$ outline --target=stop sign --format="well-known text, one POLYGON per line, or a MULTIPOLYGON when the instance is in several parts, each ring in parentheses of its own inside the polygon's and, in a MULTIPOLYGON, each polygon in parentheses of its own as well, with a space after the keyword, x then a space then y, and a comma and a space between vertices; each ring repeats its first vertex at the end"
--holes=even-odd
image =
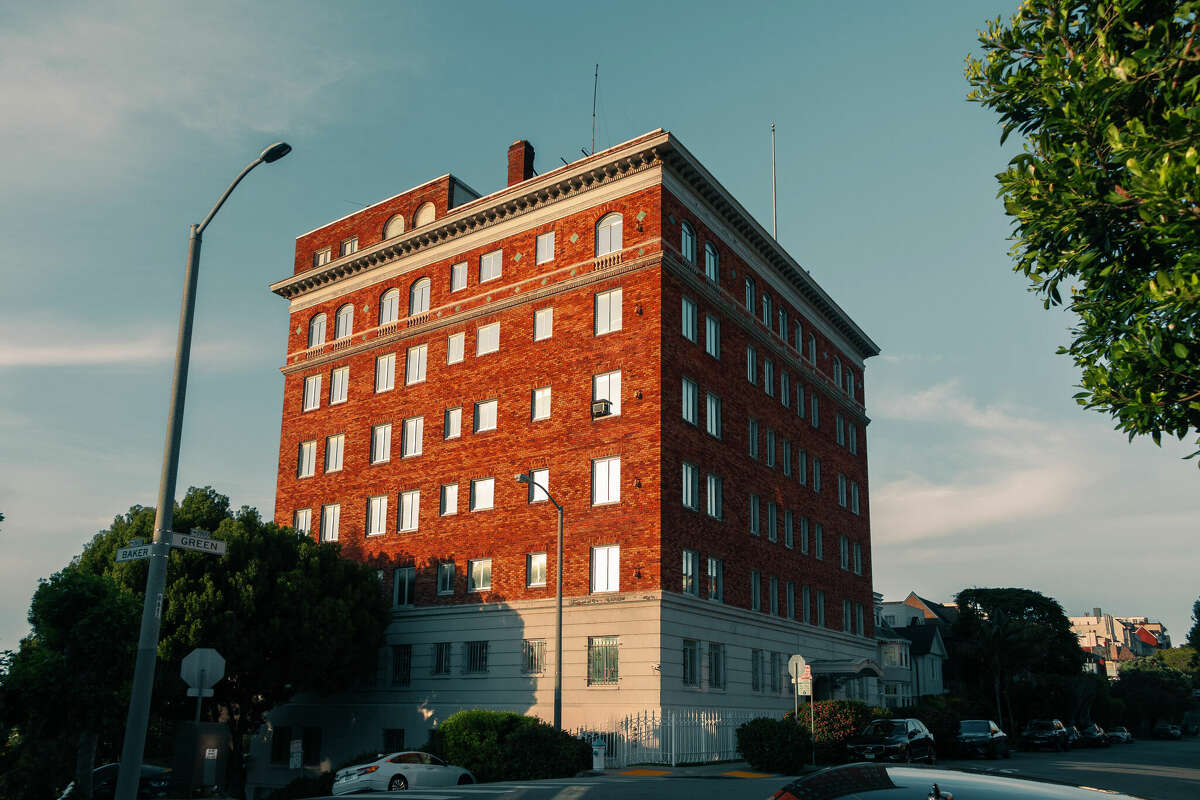
POLYGON ((209 689, 225 675, 225 659, 213 648, 196 648, 184 658, 181 664, 181 677, 193 689, 209 689))

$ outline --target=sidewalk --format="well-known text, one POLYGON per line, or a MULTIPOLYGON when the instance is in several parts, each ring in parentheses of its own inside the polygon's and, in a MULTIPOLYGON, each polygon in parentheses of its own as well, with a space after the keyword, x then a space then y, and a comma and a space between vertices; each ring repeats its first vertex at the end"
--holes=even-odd
MULTIPOLYGON (((673 767, 658 765, 648 765, 600 770, 591 770, 580 773, 578 777, 647 777, 736 779, 787 778, 796 776, 786 776, 776 773, 769 773, 754 770, 744 761, 673 767)), ((813 770, 809 768, 804 774, 813 770)))

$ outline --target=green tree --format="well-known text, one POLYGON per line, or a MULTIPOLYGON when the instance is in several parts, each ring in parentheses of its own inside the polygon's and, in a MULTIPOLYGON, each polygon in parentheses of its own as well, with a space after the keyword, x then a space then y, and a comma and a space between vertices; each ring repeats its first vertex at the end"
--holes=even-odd
POLYGON ((1192 616, 1192 625, 1187 636, 1188 643, 1195 651, 1200 652, 1200 597, 1193 603, 1192 616))
POLYGON ((0 795, 11 797, 49 796, 73 775, 80 797, 91 797, 91 777, 100 740, 110 747, 118 735, 127 703, 140 613, 138 601, 109 577, 91 574, 72 566, 39 583, 28 615, 31 631, 8 661, 0 682, 6 767, 0 780, 0 795), (63 753, 76 752, 74 764, 47 762, 46 751, 63 753))
POLYGON ((1015 131, 1024 138, 1024 148, 998 176, 1007 214, 1014 219, 1016 271, 1024 273, 1047 308, 1065 302, 1075 314, 1071 345, 1059 351, 1070 355, 1081 370, 1080 404, 1109 414, 1129 437, 1148 434, 1158 443, 1163 433, 1181 438, 1200 430, 1200 152, 1200 43, 1197 39, 1200 2, 1168 0, 1026 0, 1007 24, 995 19, 980 36, 983 58, 967 58, 968 98, 1000 114, 1002 142, 1015 131))
POLYGON ((1192 683, 1194 688, 1200 689, 1200 659, 1195 648, 1189 645, 1185 645, 1176 648, 1156 650, 1153 657, 1167 667, 1178 671, 1187 676, 1192 683))
POLYGON ((1122 664, 1113 691, 1114 696, 1124 701, 1127 715, 1131 723, 1141 726, 1143 734, 1154 722, 1161 720, 1178 720, 1191 700, 1192 690, 1189 676, 1164 664, 1161 660, 1153 657, 1142 657, 1122 664))

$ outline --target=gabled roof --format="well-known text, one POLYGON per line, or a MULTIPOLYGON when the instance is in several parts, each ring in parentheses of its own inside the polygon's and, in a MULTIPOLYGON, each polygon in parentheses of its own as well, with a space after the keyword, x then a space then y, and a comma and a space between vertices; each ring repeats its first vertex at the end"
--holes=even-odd
POLYGON ((944 656, 946 651, 939 626, 935 624, 926 624, 922 625, 912 625, 895 629, 897 633, 911 641, 910 652, 915 657, 940 652, 944 656))
POLYGON ((957 621, 958 613, 957 609, 929 600, 918 595, 914 592, 910 592, 904 602, 908 605, 923 611, 927 619, 934 619, 947 626, 951 626, 957 621))

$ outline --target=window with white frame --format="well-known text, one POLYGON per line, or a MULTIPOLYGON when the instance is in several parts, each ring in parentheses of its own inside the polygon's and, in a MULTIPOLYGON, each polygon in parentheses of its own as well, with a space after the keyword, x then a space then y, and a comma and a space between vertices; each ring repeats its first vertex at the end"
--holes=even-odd
POLYGON ((685 548, 682 552, 682 578, 681 591, 685 594, 699 596, 699 552, 685 548))
POLYGON ((684 507, 693 510, 699 510, 699 473, 697 465, 682 461, 682 503, 684 507))
POLYGON ((551 415, 551 387, 547 386, 533 389, 531 403, 531 419, 535 421, 540 420, 549 419, 551 415))
POLYGON ((808 473, 808 457, 806 449, 802 448, 798 451, 797 465, 798 469, 797 476, 798 482, 802 485, 806 485, 808 481, 807 479, 808 473))
POLYGON ((540 553, 533 553, 527 554, 527 576, 526 580, 527 586, 542 586, 546 585, 547 579, 547 557, 545 552, 540 553))
POLYGON ((531 469, 531 482, 529 485, 528 502, 531 504, 549 501, 549 468, 531 469))
POLYGON ((863 575, 862 545, 858 541, 853 544, 853 572, 857 575, 863 575))
POLYGON ((777 332, 779 337, 786 343, 787 339, 788 322, 786 309, 780 306, 777 311, 777 332))
POLYGON ((337 310, 335 318, 335 332, 334 336, 335 340, 343 339, 352 335, 353 329, 353 318, 354 310, 352 304, 344 304, 337 310))
POLYGON ((592 460, 592 504, 596 505, 620 502, 620 457, 606 457, 592 460))
POLYGON ((794 512, 790 509, 784 510, 784 545, 789 549, 794 548, 794 512))
POLYGON ((706 242, 705 247, 705 275, 708 280, 714 283, 719 283, 719 253, 716 247, 710 242, 706 242))
POLYGON ((617 636, 601 636, 599 637, 588 637, 588 685, 615 685, 619 683, 619 640, 617 636))
POLYGON ((402 448, 404 458, 422 455, 423 448, 423 416, 405 419, 404 424, 402 448))
POLYGON ((751 570, 750 590, 751 596, 751 610, 758 611, 762 610, 761 596, 762 592, 761 581, 761 573, 757 570, 751 570))
POLYGON ((760 535, 761 526, 760 517, 760 497, 752 492, 749 496, 748 511, 749 530, 750 534, 756 536, 760 535))
POLYGON ((594 593, 619 591, 619 573, 620 547, 616 545, 591 547, 591 591, 594 593))
POLYGON ((321 527, 320 535, 322 541, 338 541, 340 522, 340 504, 335 503, 322 506, 321 527))
POLYGON ((795 619, 795 584, 789 581, 785 583, 785 608, 786 618, 790 620, 795 619))
POLYGON ((535 260, 536 264, 542 264, 553 260, 555 256, 555 235, 554 231, 548 231, 537 236, 536 241, 536 256, 535 260))
POLYGON ((755 312, 755 299, 756 295, 754 282, 752 278, 746 277, 744 283, 744 289, 745 295, 744 300, 745 308, 753 315, 755 312))
POLYGON ((403 214, 397 214, 389 218, 385 225, 382 236, 383 240, 394 238, 404 233, 405 229, 405 219, 403 214))
POLYGON ((746 375, 748 382, 753 385, 757 385, 757 378, 756 351, 753 346, 748 345, 746 351, 746 375))
POLYGON ((376 357, 375 382, 375 389, 376 393, 392 390, 394 387, 395 365, 395 353, 390 353, 376 357))
POLYGON ((812 465, 812 488, 814 492, 819 493, 821 492, 821 462, 819 458, 814 457, 812 465))
POLYGON ((785 370, 781 370, 779 386, 780 390, 780 403, 786 408, 790 408, 790 379, 788 374, 785 370))
POLYGON ((713 437, 720 439, 722 436, 722 399, 710 392, 706 394, 706 432, 713 437))
POLYGON ((414 282, 410 288, 409 316, 427 313, 430 307, 430 290, 431 282, 428 277, 423 277, 414 282))
POLYGON ((778 505, 773 501, 767 502, 767 535, 768 541, 775 542, 778 540, 778 505))
POLYGON ((857 482, 851 481, 850 484, 850 508, 851 512, 857 515, 860 514, 860 505, 859 486, 857 482))
POLYGON ((344 366, 333 369, 331 373, 330 392, 330 405, 346 402, 348 396, 349 366, 344 366))
POLYGON ((835 356, 832 363, 832 375, 834 384, 840 388, 842 385, 842 368, 840 358, 835 356))
POLYGON ((293 528, 299 534, 306 536, 311 535, 312 517, 312 509, 307 508, 305 509, 298 509, 294 511, 293 518, 293 528))
POLYGON ((331 261, 331 248, 327 247, 319 250, 314 253, 314 266, 317 267, 323 266, 327 264, 331 261))
POLYGON ((835 415, 835 434, 837 445, 844 446, 846 442, 845 433, 845 421, 842 415, 840 413, 835 415))
POLYGON ((769 396, 773 396, 775 389, 774 364, 771 359, 765 358, 763 364, 763 388, 765 393, 769 396))
POLYGON ((479 511, 492 509, 494 505, 494 477, 472 479, 471 486, 470 511, 479 511))
POLYGON ((810 333, 808 337, 808 351, 807 355, 810 362, 814 364, 816 363, 816 340, 814 334, 810 333))
POLYGON ((698 407, 698 387, 696 382, 683 376, 681 390, 681 405, 682 417, 685 422, 692 425, 697 425, 698 407))
POLYGON ((552 337, 553 327, 553 307, 546 307, 535 311, 534 322, 534 333, 533 337, 534 341, 541 341, 552 337))
POLYGON ((816 624, 821 627, 825 627, 826 623, 825 607, 826 593, 824 590, 817 590, 816 595, 816 624))
POLYGON ((697 308, 695 302, 687 297, 683 297, 681 303, 681 332, 683 337, 692 342, 697 342, 697 308))
POLYGON ((447 408, 444 413, 444 439, 447 440, 457 438, 461 436, 461 429, 462 411, 461 407, 447 408))
POLYGON ((776 436, 774 430, 768 429, 765 432, 765 462, 768 467, 774 468, 776 463, 776 436))
POLYGON ((779 616, 779 602, 778 579, 776 576, 769 576, 768 581, 768 613, 773 616, 779 616))
POLYGON ((799 382, 796 383, 796 412, 797 416, 803 419, 806 412, 805 397, 804 386, 799 382))
POLYGON ((786 440, 781 440, 780 445, 780 461, 782 466, 782 470, 785 477, 791 477, 792 473, 792 458, 791 443, 786 440))
POLYGON ((317 347, 323 345, 325 341, 326 331, 326 317, 324 313, 319 313, 312 318, 309 323, 307 345, 310 348, 317 347))
MULTIPOLYGON (((449 595, 454 593, 455 587, 455 563, 451 561, 449 562, 440 562, 438 565, 438 576, 437 591, 439 595, 449 595)), ((448 666, 445 671, 449 672, 448 666)))
POLYGON ((444 484, 440 487, 440 506, 439 510, 441 516, 450 516, 458 514, 458 483, 444 484))
POLYGON ((706 512, 708 516, 717 519, 723 519, 723 478, 709 473, 706 477, 706 512))
POLYGON ((596 227, 595 244, 595 255, 598 257, 622 250, 623 244, 623 220, 620 213, 611 213, 599 220, 596 227))
POLYGON ((823 560, 823 549, 824 535, 822 523, 814 523, 813 528, 814 548, 814 555, 816 559, 823 560))
POLYGON ((719 318, 711 314, 705 314, 706 329, 705 340, 705 352, 714 358, 719 359, 721 347, 720 344, 720 322, 719 318))
POLYGON ((456 292, 467 288, 467 276, 468 266, 467 262, 462 262, 451 265, 451 271, 450 292, 456 292))
POLYGON ((843 623, 842 628, 843 632, 852 632, 852 601, 847 599, 843 600, 842 623, 843 623))
POLYGON ((594 294, 594 335, 601 335, 622 329, 622 288, 618 287, 614 289, 594 294))
POLYGON ((850 571, 850 545, 848 537, 844 534, 839 536, 840 564, 840 569, 850 571))
POLYGON ((853 398, 855 395, 855 376, 853 370, 847 368, 845 376, 846 392, 853 398))
POLYGON ((370 463, 375 464, 390 461, 392 423, 383 423, 372 427, 372 433, 370 453, 370 463))
POLYGON ((479 278, 480 283, 490 281, 501 277, 502 271, 502 250, 496 250, 491 252, 483 254, 480 259, 479 278))
POLYGON ((748 454, 750 458, 757 460, 759 452, 758 437, 758 421, 753 418, 748 418, 748 454))
POLYGON ((478 433, 493 430, 497 428, 497 421, 498 399, 491 399, 475 403, 474 410, 474 423, 473 432, 478 433))
POLYGON ((328 473, 340 471, 343 467, 343 462, 345 442, 345 438, 344 434, 337 434, 326 437, 325 448, 325 472, 328 473))
POLYGON ((489 324, 480 326, 477 331, 477 357, 498 351, 500 346, 500 326, 499 322, 489 324))
POLYGON ((454 364, 462 362, 465 356, 465 332, 458 332, 448 336, 447 343, 447 364, 454 364))
POLYGON ((708 580, 707 599, 717 602, 723 602, 723 560, 715 557, 709 557, 707 560, 707 574, 708 580))
POLYGON ((694 229, 685 221, 681 223, 681 252, 685 260, 692 264, 696 264, 696 235, 694 229))
POLYGON ((386 531, 387 511, 387 495, 370 497, 368 500, 366 536, 382 535, 386 531))
POLYGON ((426 381, 427 355, 428 347, 425 343, 407 348, 406 359, 406 384, 411 385, 426 381))
POLYGON ((477 592, 491 589, 492 579, 492 558, 476 559, 469 561, 468 591, 477 592))
POLYGON ((393 569, 393 605, 398 606, 413 606, 415 602, 415 583, 416 573, 415 566, 400 566, 393 569))
POLYGON ((815 391, 810 393, 811 415, 810 420, 813 427, 819 427, 820 416, 819 411, 819 397, 815 391))
POLYGON ((595 375, 593 379, 593 401, 608 400, 610 404, 610 416, 618 416, 621 412, 621 371, 614 371, 595 375))
POLYGON ((699 687, 700 662, 699 642, 691 639, 682 639, 682 685, 690 687, 699 687))
POLYGON ((865 612, 863 604, 859 603, 855 603, 855 633, 861 636, 866 635, 865 628, 865 612))
POLYGON ((384 325, 398 321, 399 311, 399 293, 398 289, 393 288, 384 292, 381 296, 379 304, 379 325, 384 325))
POLYGON ((838 476, 837 490, 838 494, 838 505, 844 508, 847 507, 848 500, 847 481, 845 475, 839 473, 838 476))
POLYGON ((340 255, 344 256, 352 254, 358 251, 358 239, 356 235, 355 237, 351 237, 343 241, 340 248, 340 255))
POLYGON ((761 316, 763 324, 770 330, 772 319, 772 300, 769 294, 764 290, 762 297, 761 308, 761 316))
POLYGON ((858 450, 858 444, 857 427, 851 422, 848 427, 848 448, 850 453, 857 456, 858 450))
POLYGON ((812 624, 812 611, 811 588, 807 585, 802 585, 801 590, 801 622, 812 624))
POLYGON ((801 517, 800 522, 800 529, 799 533, 800 539, 800 553, 807 555, 810 551, 810 521, 808 517, 801 517))
POLYGON ((420 490, 408 490, 400 494, 400 531, 413 531, 418 529, 419 521, 420 490))
POLYGON ((297 478, 303 478, 312 477, 315 473, 316 449, 316 440, 301 442, 298 449, 297 470, 297 478))

